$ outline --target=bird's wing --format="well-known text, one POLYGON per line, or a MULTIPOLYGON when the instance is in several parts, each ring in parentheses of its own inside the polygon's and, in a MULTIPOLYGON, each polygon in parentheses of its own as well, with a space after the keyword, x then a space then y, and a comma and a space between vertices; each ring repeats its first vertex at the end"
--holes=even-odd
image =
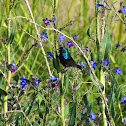
POLYGON ((67 53, 63 53, 64 58, 67 59, 73 59, 71 56, 69 52, 67 53))

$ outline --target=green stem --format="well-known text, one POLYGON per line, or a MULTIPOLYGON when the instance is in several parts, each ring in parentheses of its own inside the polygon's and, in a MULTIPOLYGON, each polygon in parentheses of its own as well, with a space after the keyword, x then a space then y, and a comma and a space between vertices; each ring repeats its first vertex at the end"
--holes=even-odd
POLYGON ((64 78, 64 74, 61 75, 61 73, 59 73, 59 80, 61 80, 60 83, 61 81, 60 85, 60 89, 61 103, 61 118, 62 126, 65 126, 64 113, 64 97, 63 86, 64 78), (61 77, 62 77, 62 78, 61 79, 61 77))
MULTIPOLYGON (((7 103, 8 95, 6 96, 4 96, 4 114, 5 112, 4 116, 6 120, 7 119, 7 115, 6 114, 8 110, 8 104, 7 103)), ((7 74, 7 81, 5 89, 5 90, 8 94, 10 80, 11 78, 11 71, 8 71, 7 74)), ((10 58, 10 44, 8 44, 7 49, 7 61, 9 65, 11 63, 10 58)), ((6 8, 7 17, 8 19, 9 15, 10 11, 9 13, 10 0, 6 0, 6 8)), ((7 24, 7 28, 8 38, 10 35, 10 21, 8 21, 7 24)), ((5 126, 9 126, 8 122, 7 124, 6 122, 5 126)))
MULTIPOLYGON (((107 126, 107 118, 105 112, 105 104, 102 104, 102 114, 103 122, 103 126, 107 126)), ((105 95, 105 79, 104 75, 103 68, 101 68, 100 73, 100 81, 104 86, 103 95, 105 95)), ((102 103, 104 103, 104 100, 102 98, 102 103)))
POLYGON ((64 94, 62 94, 61 97, 61 113, 62 119, 61 117, 62 122, 62 126, 65 126, 64 115, 64 94))

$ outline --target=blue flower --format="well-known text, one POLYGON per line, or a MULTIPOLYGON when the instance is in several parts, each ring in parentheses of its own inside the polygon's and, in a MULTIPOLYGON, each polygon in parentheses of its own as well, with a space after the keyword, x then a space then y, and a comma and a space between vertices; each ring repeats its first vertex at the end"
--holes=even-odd
POLYGON ((73 35, 73 39, 76 40, 77 40, 77 34, 75 35, 73 35))
POLYGON ((53 22, 56 21, 56 18, 54 13, 52 19, 53 22))
POLYGON ((126 117, 124 117, 124 123, 126 123, 126 117))
POLYGON ((92 111, 90 114, 90 116, 91 120, 95 120, 96 116, 92 111))
POLYGON ((119 71, 123 70, 118 67, 117 66, 114 70, 115 74, 121 74, 121 72, 119 71))
POLYGON ((59 42, 64 41, 64 35, 63 35, 60 33, 58 34, 59 42))
POLYGON ((12 70, 10 71, 14 72, 16 72, 14 71, 18 68, 17 67, 14 62, 11 63, 12 67, 12 70))
POLYGON ((33 77, 35 76, 31 75, 32 80, 32 84, 36 86, 38 86, 41 81, 39 78, 35 78, 33 77))
POLYGON ((58 78, 55 76, 49 76, 48 78, 53 81, 58 81, 58 78))
POLYGON ((102 2, 100 1, 99 0, 97 4, 95 4, 96 7, 103 6, 102 2))
POLYGON ((120 11, 121 12, 125 14, 125 18, 126 16, 126 7, 124 5, 120 11))
POLYGON ((20 81, 22 81, 18 84, 22 85, 22 89, 23 88, 26 86, 26 82, 25 75, 23 75, 21 79, 20 77, 20 81))
POLYGON ((106 67, 107 66, 112 63, 106 59, 103 59, 102 61, 106 67))
POLYGON ((48 39, 47 32, 46 34, 43 30, 40 37, 42 37, 40 38, 44 40, 48 39))
POLYGON ((82 67, 86 66, 85 65, 83 61, 80 61, 82 62, 77 64, 80 65, 82 67))
POLYGON ((46 26, 50 25, 50 20, 49 22, 48 18, 44 19, 43 20, 46 26))
POLYGON ((126 104, 126 96, 124 96, 121 100, 121 104, 126 104))
POLYGON ((84 49, 87 51, 88 51, 88 46, 86 45, 84 49))
POLYGON ((116 48, 114 49, 116 49, 120 46, 119 42, 116 44, 116 48))
POLYGON ((81 66, 83 66, 84 68, 85 65, 83 61, 81 62, 81 66))
POLYGON ((53 54, 49 51, 47 53, 49 58, 53 58, 53 54))
POLYGON ((75 45, 72 43, 72 41, 67 40, 66 46, 70 46, 68 47, 70 48, 75 45))
POLYGON ((92 61, 90 61, 91 66, 92 68, 96 66, 96 61, 94 60, 92 61))

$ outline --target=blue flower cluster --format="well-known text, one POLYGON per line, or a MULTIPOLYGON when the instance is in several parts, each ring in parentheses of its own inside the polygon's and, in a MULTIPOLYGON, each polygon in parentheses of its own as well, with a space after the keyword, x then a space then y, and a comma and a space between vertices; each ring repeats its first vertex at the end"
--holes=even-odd
POLYGON ((22 82, 18 83, 23 87, 21 89, 25 88, 26 85, 31 83, 33 86, 38 86, 41 81, 39 78, 34 78, 33 74, 32 76, 31 74, 32 81, 29 80, 25 78, 25 75, 23 75, 21 79, 20 77, 20 81, 22 82))

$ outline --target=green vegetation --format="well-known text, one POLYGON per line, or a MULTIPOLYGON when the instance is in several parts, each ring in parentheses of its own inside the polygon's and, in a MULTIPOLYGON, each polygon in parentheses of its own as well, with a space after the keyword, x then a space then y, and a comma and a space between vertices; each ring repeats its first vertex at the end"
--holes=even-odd
POLYGON ((87 0, 11 0, 1 0, 0 5, 0 83, 0 125, 8 126, 10 125, 23 126, 27 126, 31 125, 36 126, 78 126, 93 126, 97 125, 102 126, 106 126, 109 124, 113 126, 125 125, 124 123, 126 115, 126 101, 124 96, 126 96, 126 78, 125 74, 126 72, 125 57, 126 53, 125 49, 126 43, 126 18, 124 13, 118 13, 122 6, 126 6, 126 1, 121 5, 119 0, 110 0, 105 2, 102 0, 102 4, 98 7, 94 6, 99 1, 87 0), (65 46, 76 63, 80 63, 83 61, 84 65, 81 70, 75 67, 71 67, 65 68, 64 67, 59 60, 60 48, 61 46, 65 46), (75 45, 70 47, 66 46, 67 40, 71 41, 75 45), (59 42, 59 33, 64 36, 64 41, 59 42), (49 25, 46 26, 43 19, 49 18, 49 25), (53 54, 53 58, 48 56, 47 52, 51 52, 53 54), (53 14, 55 13, 56 21, 52 21, 53 14), (72 39, 74 34, 77 39, 72 39), (89 46, 87 51, 85 46, 89 46), (104 62, 103 59, 109 60, 104 62), (94 66, 92 67, 91 60, 94 66), (118 73, 120 69, 121 74, 118 73), (118 42, 118 48, 116 48, 118 42), (14 61, 15 64, 11 63, 14 61), (53 78, 48 78, 50 76, 53 78))

